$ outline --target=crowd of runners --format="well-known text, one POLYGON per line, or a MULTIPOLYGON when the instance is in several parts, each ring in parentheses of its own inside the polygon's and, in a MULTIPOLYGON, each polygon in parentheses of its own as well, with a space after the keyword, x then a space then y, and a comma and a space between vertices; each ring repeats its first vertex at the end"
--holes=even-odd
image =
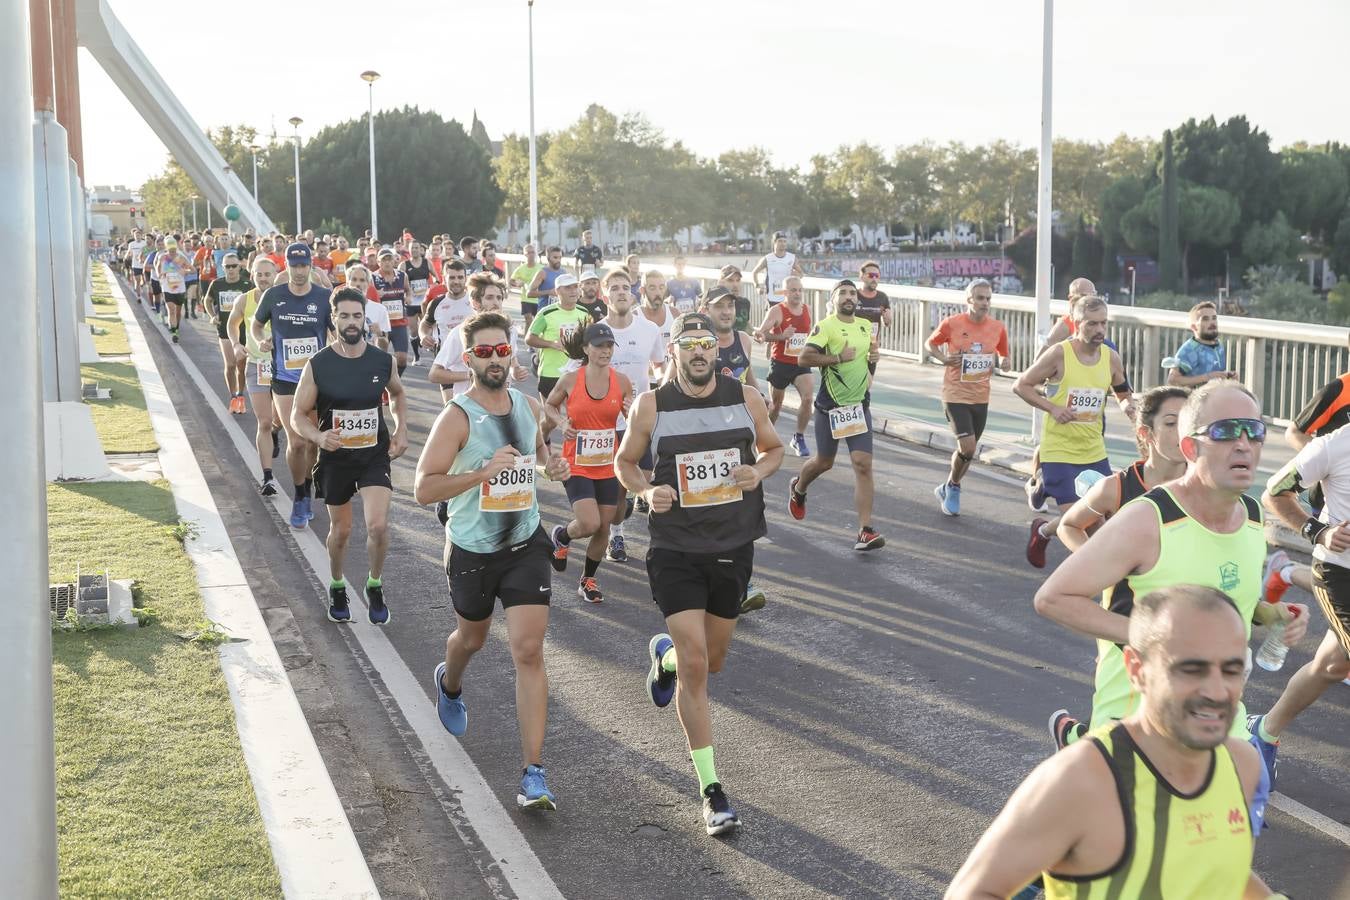
MULTIPOLYGON (((391 621, 383 580, 393 462, 409 448, 408 368, 422 365, 444 401, 417 460, 414 494, 446 527, 444 567, 456 621, 433 679, 441 723, 457 737, 468 729, 467 665, 485 641, 499 601, 507 620, 522 751, 521 807, 555 809, 543 765, 548 696, 543 650, 555 575, 574 565, 578 601, 602 603, 601 564, 628 562, 627 519, 646 517, 649 588, 665 626, 648 641, 647 695, 658 708, 674 703, 697 777, 708 835, 740 825, 715 769, 708 678, 723 669, 739 615, 764 608, 770 599, 753 584, 755 541, 767 534, 766 503, 782 503, 795 520, 809 517, 808 494, 846 444, 854 498, 853 551, 870 554, 886 546, 874 522, 872 384, 892 310, 874 261, 834 285, 822 318, 804 302, 801 269, 782 236, 748 274, 770 305, 756 327, 737 266, 724 266, 716 283, 642 267, 637 256, 607 262, 587 231, 573 253, 526 245, 524 262, 507 274, 490 242, 439 235, 424 243, 406 232, 390 243, 332 235, 134 234, 116 253, 137 302, 147 304, 178 343, 183 315, 214 318, 230 412, 254 411, 261 494, 279 493, 273 472, 283 448, 293 489, 290 526, 307 528, 315 498, 328 506, 329 619, 352 620, 344 569, 356 495, 361 499, 370 569, 361 590, 372 625, 391 621), (545 526, 537 495, 539 481, 561 482, 571 517, 545 526), (790 386, 798 401, 790 439, 781 441, 775 428, 790 386), (804 461, 793 476, 772 481, 789 449, 804 461), (759 385, 751 360, 767 355, 768 385, 759 385), (519 318, 504 309, 510 294, 520 295, 519 318)), ((1283 435, 1299 452, 1263 488, 1255 480, 1267 431, 1259 400, 1227 369, 1214 303, 1190 310, 1192 337, 1167 360, 1167 385, 1137 393, 1108 334, 1109 306, 1087 279, 1072 282, 1069 310, 1012 388, 1044 421, 1027 500, 1037 515, 1027 536, 1026 561, 1040 569, 1056 536, 1071 553, 1035 593, 1035 611, 1096 643, 1097 668, 1091 700, 1049 714, 1055 753, 1017 790, 956 877, 950 897, 1007 897, 1043 886, 1046 896, 1275 897, 1251 870, 1251 853, 1275 779, 1280 734, 1325 691, 1350 674, 1350 428, 1350 373, 1322 389, 1283 435), (1330 625, 1313 659, 1296 672, 1271 710, 1248 716, 1241 702, 1253 623, 1268 627, 1287 649, 1309 629, 1308 606, 1284 600, 1291 584, 1312 593, 1330 625), (1126 419, 1138 439, 1139 461, 1113 472, 1104 439, 1107 416, 1126 419), (1266 546, 1267 513, 1303 535, 1315 560, 1309 568, 1266 546), (1188 840, 1181 822, 1211 821, 1212 840, 1188 840), (1064 817, 1065 803, 1103 814, 1064 817)), ((932 490, 943 515, 960 516, 962 485, 986 428, 994 371, 1010 369, 1009 333, 991 309, 992 285, 978 278, 965 289, 966 309, 937 323, 924 350, 944 370, 939 398, 956 442, 946 478, 932 490)))

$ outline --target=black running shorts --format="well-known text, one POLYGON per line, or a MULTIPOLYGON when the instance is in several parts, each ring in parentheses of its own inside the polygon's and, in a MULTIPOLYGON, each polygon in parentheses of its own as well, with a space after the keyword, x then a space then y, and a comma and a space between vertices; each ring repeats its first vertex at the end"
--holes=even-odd
POLYGON ((517 605, 548 605, 550 601, 552 570, 550 562, 552 544, 541 525, 526 541, 488 554, 475 553, 447 543, 448 557, 444 563, 453 606, 458 615, 469 621, 483 621, 492 615, 496 601, 500 599, 504 610, 517 605))
POLYGON ((353 463, 342 458, 353 451, 339 451, 330 455, 322 452, 313 470, 315 496, 330 506, 342 506, 349 502, 359 489, 367 487, 381 487, 392 489, 390 472, 391 462, 387 452, 366 455, 364 460, 353 463))
POLYGON ((646 564, 654 600, 665 617, 687 610, 702 610, 723 619, 736 619, 752 573, 754 545, 752 541, 731 550, 715 553, 690 553, 662 548, 649 548, 646 557, 646 564))
POLYGON ((1331 563, 1315 560, 1313 564, 1314 586, 1313 592, 1328 622, 1330 628, 1337 637, 1344 652, 1350 655, 1350 569, 1331 563))

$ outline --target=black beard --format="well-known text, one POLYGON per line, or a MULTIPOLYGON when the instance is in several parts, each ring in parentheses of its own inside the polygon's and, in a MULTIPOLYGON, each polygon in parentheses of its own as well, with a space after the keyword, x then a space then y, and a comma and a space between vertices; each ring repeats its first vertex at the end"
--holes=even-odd
POLYGON ((358 329, 348 329, 342 331, 340 335, 343 341, 347 344, 353 346, 358 345, 363 338, 363 333, 358 329))
POLYGON ((502 368, 499 375, 494 375, 487 371, 480 373, 476 373, 476 379, 479 385, 490 390, 499 390, 505 386, 508 374, 504 367, 502 368))
POLYGON ((712 361, 710 361, 706 370, 702 375, 694 374, 687 363, 681 365, 681 372, 685 379, 692 385, 696 387, 702 387, 708 384, 712 379, 715 373, 712 361))

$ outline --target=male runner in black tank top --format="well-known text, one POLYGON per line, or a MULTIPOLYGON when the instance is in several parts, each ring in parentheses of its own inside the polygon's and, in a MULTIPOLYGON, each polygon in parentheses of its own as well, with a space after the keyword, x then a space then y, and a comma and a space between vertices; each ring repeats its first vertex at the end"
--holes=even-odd
POLYGON ((706 832, 714 836, 739 825, 715 772, 707 691, 708 674, 721 671, 753 566, 754 540, 766 533, 762 482, 780 467, 784 451, 758 392, 714 371, 716 340, 711 318, 695 312, 678 319, 673 331, 675 365, 672 379, 654 391, 641 393, 634 405, 616 463, 617 475, 625 488, 644 497, 650 505, 648 573, 653 596, 666 621, 669 634, 656 634, 649 642, 648 696, 661 708, 677 697, 677 710, 700 782, 706 832), (649 479, 640 462, 650 447, 655 458, 654 475, 649 479))
POLYGON ((292 410, 292 427, 320 448, 313 476, 317 497, 326 501, 330 522, 327 544, 330 564, 329 620, 348 623, 350 616, 343 565, 352 523, 351 497, 359 492, 362 498, 370 568, 364 589, 371 624, 386 625, 390 617, 384 598, 381 576, 388 543, 388 514, 392 490, 390 463, 408 449, 406 397, 393 356, 365 341, 365 297, 354 288, 343 288, 333 295, 333 321, 340 340, 328 346, 309 360, 302 373, 292 410), (392 435, 384 418, 381 395, 387 391, 394 427, 392 435))

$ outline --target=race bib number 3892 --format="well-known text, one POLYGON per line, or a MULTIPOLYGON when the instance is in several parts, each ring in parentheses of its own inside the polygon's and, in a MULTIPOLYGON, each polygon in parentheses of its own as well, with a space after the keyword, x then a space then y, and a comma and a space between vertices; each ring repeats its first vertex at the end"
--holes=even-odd
POLYGON ((676 463, 680 506, 687 508, 720 505, 739 501, 742 497, 742 491, 735 483, 732 473, 742 462, 740 451, 734 448, 718 450, 676 454, 676 463))
POLYGON ((528 510, 533 506, 535 495, 535 454, 517 456, 514 467, 503 470, 481 485, 479 507, 480 512, 511 512, 528 510))
POLYGON ((1095 424, 1099 422, 1103 410, 1106 392, 1099 388, 1069 388, 1066 406, 1073 412, 1076 423, 1095 424))

